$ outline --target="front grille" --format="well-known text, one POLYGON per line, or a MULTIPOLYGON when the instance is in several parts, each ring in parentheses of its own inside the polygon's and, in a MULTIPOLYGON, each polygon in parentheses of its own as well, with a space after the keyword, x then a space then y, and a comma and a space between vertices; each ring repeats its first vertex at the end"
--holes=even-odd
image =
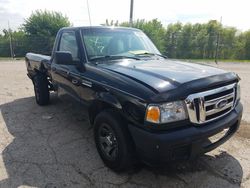
POLYGON ((231 111, 234 108, 236 96, 236 83, 218 88, 215 89, 189 95, 185 101, 187 106, 187 110, 189 115, 189 118, 192 123, 201 124, 209 122, 225 115, 231 111))

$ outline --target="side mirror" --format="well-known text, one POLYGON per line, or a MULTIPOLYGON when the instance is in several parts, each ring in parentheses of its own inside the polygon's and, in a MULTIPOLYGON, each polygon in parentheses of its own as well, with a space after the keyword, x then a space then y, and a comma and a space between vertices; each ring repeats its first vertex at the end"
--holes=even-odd
POLYGON ((65 65, 72 64, 73 62, 73 58, 71 53, 67 51, 58 51, 56 52, 55 53, 55 60, 57 64, 61 64, 65 65))

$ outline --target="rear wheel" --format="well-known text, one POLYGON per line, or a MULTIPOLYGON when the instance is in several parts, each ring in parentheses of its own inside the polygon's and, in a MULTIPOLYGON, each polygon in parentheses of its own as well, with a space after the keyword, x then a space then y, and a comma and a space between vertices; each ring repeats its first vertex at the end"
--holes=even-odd
POLYGON ((45 75, 39 74, 37 74, 33 79, 34 88, 35 96, 37 104, 43 106, 41 105, 45 105, 49 104, 50 99, 50 95, 48 85, 48 81, 45 75))
POLYGON ((95 120, 94 127, 94 134, 96 146, 100 156, 105 164, 110 168, 116 171, 123 171, 129 169, 132 165, 133 153, 134 155, 131 139, 125 124, 121 120, 116 112, 111 110, 106 110, 97 115, 95 120))

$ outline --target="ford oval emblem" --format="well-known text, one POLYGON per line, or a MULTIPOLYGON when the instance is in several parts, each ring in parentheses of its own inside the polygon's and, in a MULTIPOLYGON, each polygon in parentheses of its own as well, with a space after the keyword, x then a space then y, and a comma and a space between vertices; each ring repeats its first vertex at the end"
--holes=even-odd
POLYGON ((218 101, 215 106, 217 109, 220 109, 226 106, 228 102, 229 101, 225 99, 221 99, 223 100, 218 101))

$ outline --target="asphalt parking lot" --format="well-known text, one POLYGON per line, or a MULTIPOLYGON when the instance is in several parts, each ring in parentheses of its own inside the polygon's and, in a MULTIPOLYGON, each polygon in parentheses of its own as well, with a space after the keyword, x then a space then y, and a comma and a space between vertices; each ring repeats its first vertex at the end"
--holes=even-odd
POLYGON ((117 174, 106 168, 99 157, 94 144, 93 136, 91 127, 88 122, 86 114, 82 108, 76 104, 64 101, 52 96, 51 104, 45 107, 39 107, 35 102, 32 82, 27 78, 24 61, 19 61, 0 61, 0 164, 0 187, 44 187, 48 188, 75 187, 168 187, 174 188, 177 187, 246 187, 250 187, 250 86, 250 63, 219 63, 219 67, 236 72, 241 76, 242 100, 244 107, 243 121, 240 129, 232 139, 218 148, 195 161, 175 164, 170 164, 160 168, 152 168, 142 165, 127 173, 117 174))

